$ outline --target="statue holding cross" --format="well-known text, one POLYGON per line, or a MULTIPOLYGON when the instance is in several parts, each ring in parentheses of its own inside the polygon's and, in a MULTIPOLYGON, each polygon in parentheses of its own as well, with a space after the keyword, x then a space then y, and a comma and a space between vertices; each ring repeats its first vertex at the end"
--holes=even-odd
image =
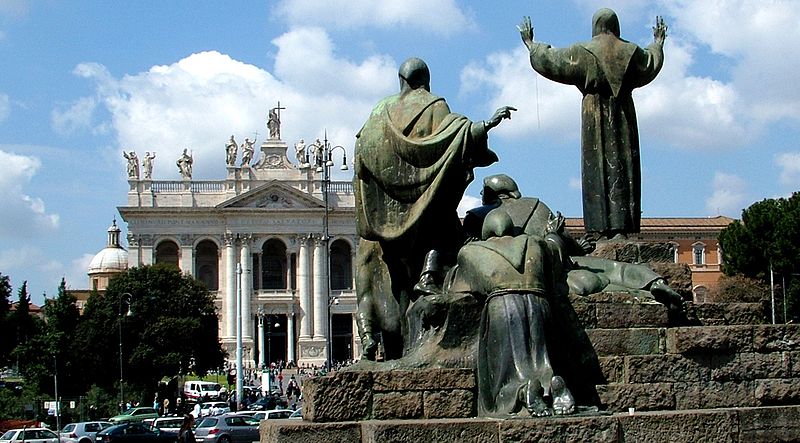
POLYGON ((279 100, 277 106, 277 107, 270 109, 269 114, 267 125, 270 135, 270 139, 281 139, 280 130, 280 110, 287 108, 281 107, 279 100))

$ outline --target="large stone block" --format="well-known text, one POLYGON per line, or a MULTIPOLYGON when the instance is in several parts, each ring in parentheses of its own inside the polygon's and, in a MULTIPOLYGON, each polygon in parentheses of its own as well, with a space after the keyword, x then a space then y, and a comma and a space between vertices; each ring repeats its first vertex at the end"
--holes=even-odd
POLYGON ((615 412, 627 411, 631 406, 639 410, 670 410, 675 409, 675 397, 672 383, 647 383, 645 384, 619 384, 601 385, 597 386, 597 392, 601 402, 607 410, 615 412))
POLYGON ((301 389, 304 398, 303 411, 303 417, 307 420, 315 422, 326 422, 360 420, 367 419, 370 413, 372 396, 372 373, 365 371, 342 371, 328 376, 305 379, 301 389))
POLYGON ((754 382, 748 381, 746 382, 721 382, 675 383, 674 390, 677 410, 700 409, 708 409, 732 407, 758 406, 754 393, 755 387, 754 382))
POLYGON ((631 383, 691 382, 698 382, 710 380, 710 370, 708 366, 708 358, 701 356, 685 356, 673 354, 658 355, 630 356, 625 357, 625 371, 624 382, 631 383))
POLYGON ((585 331, 587 334, 597 355, 601 357, 606 356, 641 355, 650 354, 664 354, 664 330, 660 328, 638 328, 636 329, 594 329, 585 331))
POLYGON ((440 420, 414 420, 392 421, 370 421, 362 422, 362 441, 366 443, 410 443, 433 442, 457 442, 498 443, 498 421, 477 419, 467 420, 454 420, 442 419, 440 420))
POLYGON ((658 243, 627 241, 601 241, 596 243, 596 248, 590 255, 628 263, 666 262, 674 262, 674 246, 670 243, 658 243))
POLYGON ((622 383, 624 376, 624 357, 598 357, 600 369, 606 384, 611 383, 622 383))
POLYGON ((800 379, 796 378, 790 379, 773 379, 759 380, 755 381, 755 396, 761 405, 777 405, 796 404, 800 403, 800 379))
POLYGON ((762 352, 787 351, 796 351, 800 350, 800 325, 758 325, 753 327, 753 346, 755 351, 762 352))
POLYGON ((474 369, 461 368, 463 369, 430 369, 408 370, 374 371, 373 376, 373 384, 375 392, 414 390, 453 389, 474 389, 476 385, 474 369))
POLYGON ((740 439, 741 442, 758 443, 787 442, 800 440, 800 406, 792 406, 782 407, 743 408, 738 411, 740 439))
POLYGON ((283 420, 262 420, 260 426, 260 443, 295 443, 299 442, 318 443, 361 443, 361 425, 356 422, 332 423, 311 423, 306 421, 285 419, 283 420))
POLYGON ((375 393, 373 399, 373 418, 381 420, 390 419, 405 419, 422 418, 423 408, 423 396, 421 391, 409 391, 405 392, 397 392, 375 393))
POLYGON ((612 443, 618 441, 619 427, 618 420, 612 416, 596 416, 592 417, 561 417, 535 418, 516 420, 507 420, 500 422, 500 442, 590 442, 601 443, 605 442, 612 443))
POLYGON ((738 441, 738 433, 739 429, 737 415, 732 411, 718 410, 720 411, 664 412, 658 412, 628 416, 623 415, 619 416, 621 432, 619 441, 626 442, 685 442, 724 443, 738 441))
POLYGON ((424 418, 463 418, 474 417, 476 414, 476 400, 475 393, 469 390, 459 389, 455 390, 425 391, 423 401, 424 418))
POLYGON ((694 305, 695 312, 700 321, 705 325, 715 324, 720 325, 748 325, 761 324, 765 322, 766 317, 761 303, 701 303, 694 305))
POLYGON ((722 354, 711 356, 711 380, 718 381, 731 381, 752 380, 770 378, 781 378, 788 377, 789 371, 789 358, 782 353, 777 352, 768 354, 754 353, 722 354))
POLYGON ((671 328, 666 331, 666 349, 668 353, 691 354, 707 354, 720 353, 753 352, 753 326, 704 326, 702 327, 687 327, 671 328))
POLYGON ((598 303, 595 305, 596 317, 596 327, 609 329, 614 328, 632 328, 655 327, 665 327, 669 325, 668 313, 665 306, 657 303, 598 303))

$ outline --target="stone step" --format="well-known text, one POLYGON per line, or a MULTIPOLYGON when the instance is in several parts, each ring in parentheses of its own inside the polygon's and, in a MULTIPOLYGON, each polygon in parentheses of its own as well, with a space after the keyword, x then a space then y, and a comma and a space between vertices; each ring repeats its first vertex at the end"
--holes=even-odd
POLYGON ((767 322, 767 317, 763 305, 759 303, 700 303, 694 305, 695 314, 703 325, 736 325, 763 324, 767 322))
POLYGON ((261 443, 330 442, 354 443, 359 442, 491 442, 495 443, 536 441, 559 442, 581 442, 586 441, 606 443, 627 442, 737 442, 757 443, 762 442, 797 441, 800 437, 800 406, 782 406, 778 407, 754 407, 677 411, 640 412, 606 415, 576 416, 500 420, 482 419, 451 419, 366 421, 331 423, 314 423, 297 420, 265 420, 260 423, 261 443))

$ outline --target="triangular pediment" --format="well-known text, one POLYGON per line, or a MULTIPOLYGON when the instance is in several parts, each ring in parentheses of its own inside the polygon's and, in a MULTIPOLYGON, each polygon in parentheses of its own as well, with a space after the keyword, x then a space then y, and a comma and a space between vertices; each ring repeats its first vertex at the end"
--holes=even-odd
POLYGON ((324 203, 320 200, 306 193, 286 185, 277 180, 273 180, 257 187, 245 193, 230 199, 218 205, 217 208, 254 208, 273 209, 278 210, 283 209, 287 210, 310 209, 324 208, 324 203))

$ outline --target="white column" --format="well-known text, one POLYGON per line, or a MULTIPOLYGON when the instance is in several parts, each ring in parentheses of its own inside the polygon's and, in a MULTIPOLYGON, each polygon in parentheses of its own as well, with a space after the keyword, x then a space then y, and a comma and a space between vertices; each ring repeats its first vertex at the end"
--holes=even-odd
POLYGON ((235 237, 231 234, 225 234, 224 237, 226 266, 225 267, 225 286, 224 307, 225 317, 224 321, 225 329, 225 336, 229 338, 235 337, 236 333, 236 293, 237 289, 236 284, 236 254, 235 237))
POLYGON ((301 313, 300 337, 305 338, 311 338, 313 316, 312 312, 313 306, 309 282, 309 274, 308 276, 310 251, 309 246, 310 239, 305 236, 301 236, 300 241, 300 249, 298 261, 297 281, 301 313))
POLYGON ((191 275, 192 277, 196 277, 194 270, 194 252, 193 245, 189 244, 190 245, 181 245, 180 248, 179 267, 182 273, 185 274, 191 275))
MULTIPOLYGON (((290 311, 287 315, 287 362, 292 361, 296 362, 295 351, 295 334, 294 330, 295 326, 295 315, 293 311, 290 311)), ((291 308, 294 309, 294 306, 291 308)))
POLYGON ((259 363, 259 368, 263 368, 265 365, 265 354, 266 352, 264 328, 264 316, 259 313, 258 320, 258 332, 259 358, 258 365, 259 363))
POLYGON ((246 234, 241 236, 241 256, 240 261, 242 265, 242 308, 243 336, 245 341, 249 340, 253 341, 253 319, 251 314, 252 292, 252 256, 250 250, 250 245, 252 238, 252 234, 246 234))
POLYGON ((316 238, 314 246, 313 267, 314 297, 314 339, 324 339, 327 335, 327 310, 328 306, 327 293, 327 284, 326 253, 327 253, 325 240, 321 238, 316 238))

